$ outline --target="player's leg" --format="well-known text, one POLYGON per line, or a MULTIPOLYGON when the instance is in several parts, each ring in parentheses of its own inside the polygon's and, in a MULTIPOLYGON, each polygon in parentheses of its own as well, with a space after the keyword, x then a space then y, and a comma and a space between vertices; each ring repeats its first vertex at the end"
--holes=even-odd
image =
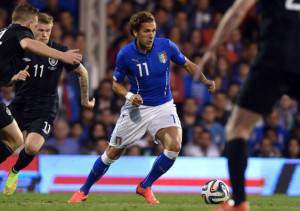
POLYGON ((152 184, 161 176, 170 169, 179 153, 181 148, 182 134, 180 121, 177 114, 175 105, 171 102, 166 103, 166 104, 153 108, 149 115, 153 116, 153 117, 148 128, 149 132, 157 139, 161 142, 165 150, 158 156, 146 178, 143 180, 137 188, 137 193, 144 196, 148 203, 154 204, 159 203, 157 199, 154 196, 151 189, 152 184))
MULTIPOLYGON (((18 158, 16 162, 10 171, 4 188, 4 192, 6 195, 10 195, 14 193, 16 189, 18 180, 18 176, 19 172, 31 163, 31 162, 38 153, 42 147, 47 137, 50 133, 53 120, 49 121, 48 119, 41 118, 39 119, 31 120, 27 120, 26 128, 28 133, 25 140, 24 148, 20 152, 18 158)), ((15 112, 17 119, 21 124, 23 129, 23 124, 20 122, 24 122, 25 120, 21 118, 22 117, 15 112)))
POLYGON ((84 184, 79 191, 75 192, 68 202, 73 203, 81 202, 86 200, 91 187, 97 181, 106 173, 112 163, 113 163, 121 156, 127 145, 131 144, 133 142, 137 139, 141 138, 146 131, 146 126, 147 121, 142 121, 142 118, 137 118, 140 122, 136 122, 132 120, 132 115, 128 115, 128 109, 124 108, 117 122, 111 137, 109 145, 106 150, 95 162, 84 184))
POLYGON ((182 133, 181 128, 177 127, 168 127, 170 128, 165 128, 161 129, 157 132, 156 137, 160 141, 164 148, 164 150, 157 158, 153 165, 151 170, 147 176, 141 183, 141 187, 145 188, 147 187, 151 187, 154 182, 161 176, 169 170, 173 164, 179 153, 181 148, 182 133))
POLYGON ((25 140, 25 144, 24 149, 22 149, 20 153, 17 161, 13 167, 12 170, 16 173, 23 169, 30 164, 30 163, 39 152, 43 145, 45 141, 45 139, 41 134, 33 132, 32 132, 28 134, 25 140))
POLYGON ((110 146, 108 146, 108 147, 104 153, 96 160, 88 177, 86 181, 82 187, 79 189, 87 196, 93 184, 101 178, 107 171, 111 164, 115 162, 121 155, 123 152, 125 148, 117 148, 110 146))
POLYGON ((17 160, 15 164, 11 169, 10 171, 3 190, 3 193, 7 195, 12 195, 15 191, 17 187, 18 178, 19 172, 20 171, 30 164, 30 162, 34 159, 35 155, 39 152, 45 140, 43 136, 37 133, 29 133, 26 138, 24 147, 20 152, 17 160))
POLYGON ((277 71, 269 71, 262 67, 259 70, 267 70, 265 71, 259 71, 258 69, 254 69, 250 72, 238 98, 237 106, 235 106, 227 123, 226 128, 227 142, 225 148, 225 153, 228 160, 228 166, 231 184, 232 186, 232 195, 235 202, 235 207, 231 208, 225 207, 221 207, 215 210, 218 211, 249 211, 248 204, 246 203, 245 180, 245 173, 247 165, 248 153, 247 146, 247 142, 257 121, 261 118, 262 115, 266 115, 271 112, 273 106, 281 94, 281 85, 284 79, 277 71))
POLYGON ((0 103, 0 114, 1 118, 0 123, 0 138, 1 136, 0 145, 0 163, 1 163, 9 156, 22 144, 23 144, 23 139, 22 134, 16 122, 13 118, 9 109, 2 103, 0 103))
POLYGON ((107 171, 112 163, 113 163, 120 157, 123 152, 125 148, 118 148, 110 146, 108 146, 106 150, 95 162, 85 182, 79 191, 75 192, 72 196, 68 201, 70 203, 77 203, 85 201, 87 198, 90 190, 93 184, 99 180, 107 171))
POLYGON ((154 182, 171 168, 175 161, 180 151, 181 147, 182 133, 181 128, 177 127, 170 127, 164 128, 159 130, 156 135, 156 138, 160 140, 165 150, 158 156, 146 178, 139 184, 136 190, 137 194, 144 196, 148 203, 153 204, 158 204, 159 202, 154 195, 152 191, 151 187, 154 182))
POLYGON ((261 115, 255 112, 235 106, 229 119, 226 127, 227 141, 225 149, 225 152, 228 159, 228 166, 232 188, 233 195, 232 195, 236 205, 238 205, 245 201, 246 201, 245 184, 245 172, 247 165, 248 154, 247 145, 247 141, 250 137, 251 133, 257 122, 261 119, 261 115))
POLYGON ((20 146, 23 144, 23 139, 22 134, 15 120, 14 119, 11 123, 4 127, 0 129, 0 135, 2 139, 0 142, 0 163, 1 163, 9 156, 20 146))

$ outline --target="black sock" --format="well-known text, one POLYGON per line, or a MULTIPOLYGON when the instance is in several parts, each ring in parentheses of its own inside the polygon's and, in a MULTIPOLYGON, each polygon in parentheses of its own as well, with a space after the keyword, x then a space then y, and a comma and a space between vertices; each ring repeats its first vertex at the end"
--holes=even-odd
POLYGON ((19 154, 18 160, 17 161, 13 168, 13 171, 17 173, 18 172, 24 168, 29 165, 30 162, 34 159, 35 155, 30 155, 25 152, 25 149, 23 149, 19 154))
POLYGON ((233 198, 235 202, 235 205, 239 205, 242 202, 246 201, 245 184, 245 172, 247 165, 248 152, 247 151, 247 144, 245 140, 241 138, 237 139, 234 139, 228 142, 227 142, 225 150, 226 155, 228 159, 228 165, 230 177, 231 184, 232 186, 233 198))
POLYGON ((10 156, 13 152, 13 150, 8 146, 4 143, 0 141, 0 163, 1 163, 6 160, 6 158, 10 156))

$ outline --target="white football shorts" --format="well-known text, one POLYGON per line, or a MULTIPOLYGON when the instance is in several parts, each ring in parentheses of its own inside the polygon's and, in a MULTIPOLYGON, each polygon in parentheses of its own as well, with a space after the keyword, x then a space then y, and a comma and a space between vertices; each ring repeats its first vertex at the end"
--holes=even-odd
POLYGON ((174 126, 181 128, 181 123, 177 114, 176 106, 172 100, 168 102, 158 106, 146 106, 142 105, 138 107, 134 106, 128 101, 122 107, 120 116, 117 121, 116 125, 111 136, 109 145, 115 147, 119 148, 123 148, 141 139, 148 130, 154 139, 156 134, 160 129, 174 126))

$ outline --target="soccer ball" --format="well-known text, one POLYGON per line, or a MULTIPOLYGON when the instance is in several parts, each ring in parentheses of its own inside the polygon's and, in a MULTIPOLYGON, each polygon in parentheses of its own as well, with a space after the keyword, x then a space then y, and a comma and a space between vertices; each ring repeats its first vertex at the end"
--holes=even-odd
POLYGON ((217 204, 225 202, 230 198, 229 190, 227 186, 223 181, 216 179, 215 179, 206 183, 202 188, 202 194, 201 192, 202 197, 207 204, 217 204))

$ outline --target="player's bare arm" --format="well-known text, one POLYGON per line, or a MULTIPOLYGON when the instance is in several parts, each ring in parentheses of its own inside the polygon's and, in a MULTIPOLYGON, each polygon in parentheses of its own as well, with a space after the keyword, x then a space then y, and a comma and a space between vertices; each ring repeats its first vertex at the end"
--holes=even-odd
POLYGON ((134 94, 130 92, 120 83, 119 83, 115 80, 113 80, 113 83, 112 88, 114 92, 121 96, 122 96, 128 100, 134 105, 137 106, 141 106, 139 105, 143 104, 143 100, 141 96, 138 94, 134 94))
POLYGON ((214 92, 216 88, 215 83, 213 80, 208 80, 205 76, 201 70, 199 70, 200 67, 188 59, 186 57, 186 63, 184 65, 185 70, 192 75, 195 76, 196 72, 198 75, 196 79, 195 77, 195 79, 200 81, 207 86, 209 91, 212 92, 214 92))
POLYGON ((29 38, 25 38, 20 41, 20 43, 21 47, 25 50, 31 51, 32 52, 41 56, 49 57, 60 60, 61 61, 65 63, 72 64, 78 64, 80 63, 82 59, 82 55, 78 53, 80 51, 78 50, 72 50, 65 52, 60 51, 49 47, 45 44, 41 42, 29 38))
POLYGON ((234 4, 231 7, 225 14, 217 29, 212 41, 209 47, 209 50, 215 51, 217 47, 225 41, 229 36, 239 25, 243 19, 246 15, 248 11, 256 2, 256 0, 236 0, 234 4))
POLYGON ((81 64, 75 69, 75 73, 78 75, 79 79, 81 96, 81 105, 86 108, 88 109, 92 109, 94 107, 95 103, 95 99, 89 100, 89 86, 88 73, 85 67, 81 64))
POLYGON ((194 75, 199 76, 204 67, 211 59, 215 57, 215 53, 217 49, 229 36, 239 25, 244 18, 247 13, 247 12, 256 2, 256 0, 236 0, 234 4, 231 7, 225 14, 220 23, 218 27, 210 44, 208 49, 204 55, 200 64, 199 72, 198 72, 194 75))

